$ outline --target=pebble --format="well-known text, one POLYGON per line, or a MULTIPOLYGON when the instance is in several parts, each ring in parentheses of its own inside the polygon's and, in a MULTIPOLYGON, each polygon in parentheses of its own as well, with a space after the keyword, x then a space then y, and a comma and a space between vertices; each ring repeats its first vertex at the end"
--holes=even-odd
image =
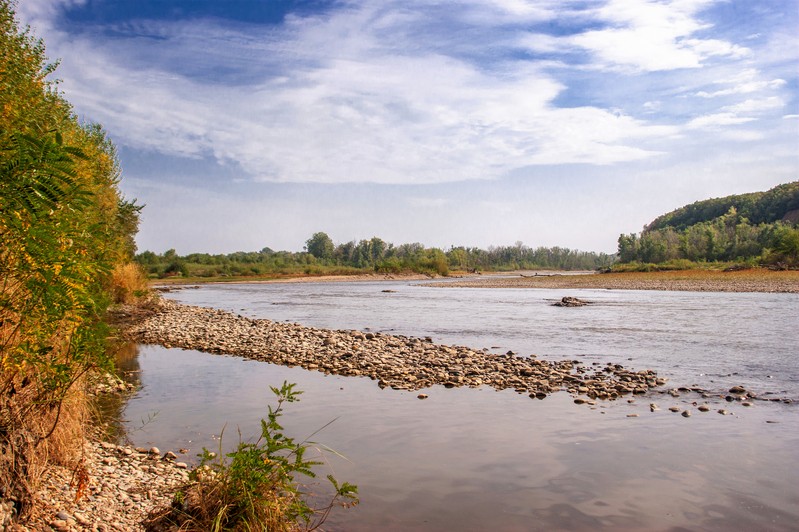
POLYGON ((126 329, 126 337, 141 343, 165 345, 219 354, 235 355, 287 366, 297 366, 329 374, 370 377, 381 387, 413 391, 437 385, 448 387, 477 387, 485 385, 499 390, 510 389, 541 399, 561 389, 592 399, 613 400, 629 394, 641 394, 666 382, 651 370, 634 371, 617 364, 586 366, 575 360, 550 361, 539 360, 533 355, 525 357, 513 353, 497 354, 462 346, 436 344, 431 337, 420 338, 352 330, 326 330, 290 323, 244 317, 220 310, 184 305, 168 300, 159 300, 157 312, 126 329))
POLYGON ((684 410, 681 415, 686 418, 691 416, 691 411, 689 410, 684 410))
POLYGON ((175 463, 167 461, 153 461, 149 454, 135 453, 133 448, 102 442, 87 442, 84 447, 84 457, 89 478, 86 494, 77 501, 72 468, 54 466, 47 470, 43 478, 41 491, 48 507, 53 508, 52 513, 42 515, 41 520, 27 523, 27 528, 10 524, 4 517, 6 508, 13 510, 13 504, 0 498, 0 531, 73 531, 86 530, 100 532, 144 530, 142 523, 149 513, 155 509, 169 506, 176 489, 189 480, 186 463, 182 469, 175 463))
POLYGON ((423 400, 428 398, 428 395, 423 393, 422 393, 417 396, 418 399, 423 400))

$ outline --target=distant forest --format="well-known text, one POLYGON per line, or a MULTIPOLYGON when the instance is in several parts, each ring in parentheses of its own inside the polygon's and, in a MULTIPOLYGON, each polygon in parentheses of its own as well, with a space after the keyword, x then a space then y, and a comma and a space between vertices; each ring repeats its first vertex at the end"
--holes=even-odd
POLYGON ((787 266, 799 266, 799 181, 780 185, 767 191, 699 201, 658 217, 639 234, 619 235, 618 259, 620 263, 659 264, 680 265, 680 261, 706 262, 719 261, 787 266))
POLYGON ((609 267, 615 259, 614 255, 581 251, 558 247, 543 247, 531 248, 519 242, 511 246, 490 247, 486 250, 474 247, 453 247, 446 251, 436 248, 427 248, 419 243, 404 244, 396 246, 377 237, 337 244, 324 232, 317 232, 305 242, 305 252, 276 251, 266 248, 256 252, 238 252, 227 254, 215 254, 197 253, 180 256, 173 249, 161 254, 146 251, 137 255, 136 260, 150 276, 163 278, 172 276, 197 277, 346 274, 369 272, 386 273, 414 272, 427 274, 448 275, 450 271, 506 271, 524 269, 591 270, 609 267))

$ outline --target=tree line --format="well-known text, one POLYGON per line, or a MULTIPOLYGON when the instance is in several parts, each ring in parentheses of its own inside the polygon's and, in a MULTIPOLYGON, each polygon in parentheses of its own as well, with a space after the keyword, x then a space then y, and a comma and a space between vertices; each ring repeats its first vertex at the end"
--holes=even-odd
POLYGON ((799 266, 799 181, 776 187, 766 192, 739 195, 697 202, 657 218, 639 234, 621 234, 618 240, 618 259, 620 263, 662 264, 667 263, 676 264, 680 261, 705 262, 715 261, 790 266, 799 266))
POLYGON ((267 247, 257 252, 238 252, 227 254, 192 253, 181 257, 173 250, 158 254, 148 250, 136 256, 136 260, 151 276, 166 277, 174 275, 207 277, 228 276, 274 275, 371 272, 384 273, 412 272, 447 276, 452 271, 504 271, 526 269, 591 270, 609 267, 615 256, 602 253, 586 252, 558 247, 529 247, 520 242, 510 246, 492 246, 487 249, 459 246, 445 251, 436 247, 429 248, 420 243, 392 244, 378 237, 335 244, 326 232, 316 232, 306 241, 303 252, 275 251, 267 247))
POLYGON ((781 221, 788 213, 799 210, 799 181, 779 185, 767 191, 736 195, 699 201, 682 207, 659 217, 645 227, 644 233, 655 231, 660 229, 671 228, 677 231, 681 231, 693 225, 706 222, 710 222, 726 214, 732 209, 741 217, 746 219, 749 224, 754 225, 767 224, 781 221))

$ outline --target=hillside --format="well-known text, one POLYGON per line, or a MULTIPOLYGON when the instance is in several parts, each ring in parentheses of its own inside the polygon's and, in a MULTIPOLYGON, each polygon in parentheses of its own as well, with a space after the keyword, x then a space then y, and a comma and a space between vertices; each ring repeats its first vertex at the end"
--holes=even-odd
POLYGON ((710 199, 696 202, 682 207, 660 216, 646 226, 644 233, 671 227, 679 232, 698 223, 709 222, 728 213, 731 208, 735 208, 738 215, 748 220, 750 224, 755 225, 763 223, 771 223, 784 220, 796 223, 799 212, 799 181, 783 184, 764 192, 756 192, 710 199))
POLYGON ((752 265, 759 264, 782 267, 794 267, 799 265, 799 228, 795 227, 799 219, 799 181, 780 185, 764 192, 758 192, 699 201, 658 217, 639 234, 620 235, 618 253, 619 263, 642 263, 641 267, 656 264, 660 267, 689 267, 692 262, 734 262, 752 265))

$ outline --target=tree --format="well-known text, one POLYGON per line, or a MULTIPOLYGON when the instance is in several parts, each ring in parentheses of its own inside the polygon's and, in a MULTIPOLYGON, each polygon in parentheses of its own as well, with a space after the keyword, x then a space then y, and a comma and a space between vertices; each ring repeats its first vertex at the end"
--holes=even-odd
POLYGON ((317 259, 328 260, 332 258, 335 248, 332 240, 325 232, 316 232, 306 243, 305 247, 306 251, 317 259))

